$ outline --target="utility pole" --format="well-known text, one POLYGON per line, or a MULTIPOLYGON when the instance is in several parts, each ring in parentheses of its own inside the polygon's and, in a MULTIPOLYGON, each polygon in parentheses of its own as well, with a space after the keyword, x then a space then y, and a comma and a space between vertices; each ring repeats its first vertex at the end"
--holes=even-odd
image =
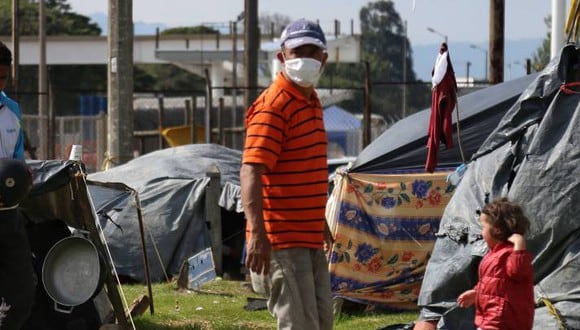
POLYGON ((12 0, 12 37, 11 35, 12 43, 12 53, 13 57, 12 74, 13 96, 18 102, 19 98, 18 90, 19 72, 19 22, 19 0, 12 0))
POLYGON ((108 42, 109 49, 108 60, 108 94, 107 139, 107 159, 112 167, 126 162, 132 158, 133 124, 133 32, 132 9, 132 0, 109 0, 108 42))
POLYGON ((246 90, 245 95, 245 103, 244 105, 246 109, 253 103, 257 96, 257 92, 258 80, 257 75, 258 59, 259 41, 258 12, 258 0, 245 0, 245 27, 244 58, 246 74, 245 79, 246 90))
POLYGON ((371 80, 370 65, 368 61, 363 61, 364 67, 364 95, 363 118, 363 148, 369 145, 371 141, 371 120, 372 108, 371 101, 372 85, 371 80))
POLYGON ((403 85, 402 106, 402 118, 406 118, 407 106, 407 22, 405 19, 404 23, 403 46, 403 85))
POLYGON ((566 21, 566 0, 552 0, 551 13, 551 22, 550 55, 550 59, 551 59, 558 55, 566 40, 566 37, 564 33, 564 29, 566 21))
POLYGON ((466 66, 466 87, 471 87, 469 82, 470 74, 470 67, 472 63, 469 61, 467 61, 466 66))
MULTIPOLYGON (((237 66, 238 62, 237 45, 237 36, 238 32, 237 27, 238 20, 231 22, 232 32, 232 87, 232 129, 236 129, 234 128, 237 127, 237 90, 238 86, 237 79, 237 66)), ((237 147, 237 136, 232 132, 233 139, 232 140, 232 147, 235 148, 237 147)))
POLYGON ((39 130, 39 143, 40 159, 49 159, 53 158, 53 148, 49 147, 48 130, 49 132, 50 123, 48 113, 48 98, 46 56, 46 25, 45 0, 38 0, 39 10, 39 55, 38 78, 38 113, 40 121, 38 126, 39 130))
POLYGON ((505 14, 505 0, 490 0, 490 24, 489 28, 490 34, 490 43, 489 47, 490 57, 490 84, 497 84, 504 81, 504 36, 505 14))

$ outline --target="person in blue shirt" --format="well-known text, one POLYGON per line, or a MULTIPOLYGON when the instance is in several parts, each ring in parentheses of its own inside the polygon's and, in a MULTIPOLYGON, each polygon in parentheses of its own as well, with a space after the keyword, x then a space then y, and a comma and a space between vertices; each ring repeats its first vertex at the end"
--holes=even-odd
POLYGON ((10 75, 12 62, 12 53, 4 43, 0 42, 0 158, 24 159, 24 137, 21 125, 22 116, 18 104, 7 96, 4 90, 7 86, 10 75))
POLYGON ((24 160, 23 133, 21 126, 21 114, 17 103, 6 96, 4 92, 11 72, 12 58, 11 52, 4 43, 0 42, 0 329, 21 329, 29 317, 35 300, 36 282, 32 254, 24 222, 20 217, 18 211, 19 204, 26 196, 32 184, 32 175, 24 160))

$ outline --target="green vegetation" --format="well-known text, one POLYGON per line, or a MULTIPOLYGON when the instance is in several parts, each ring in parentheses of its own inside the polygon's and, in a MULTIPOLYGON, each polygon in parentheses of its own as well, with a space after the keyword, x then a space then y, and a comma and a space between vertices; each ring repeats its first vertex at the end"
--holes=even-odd
MULTIPOLYGON (((222 330, 235 329, 276 329, 275 319, 265 310, 247 311, 243 308, 247 303, 249 298, 258 298, 248 286, 246 282, 218 280, 205 284, 199 291, 177 290, 175 282, 158 284, 153 284, 154 316, 148 310, 142 315, 133 319, 137 329, 144 330, 163 329, 167 330, 206 329, 218 329, 222 330)), ((377 329, 392 324, 408 324, 417 318, 417 311, 399 313, 387 312, 372 312, 366 311, 348 312, 344 310, 335 320, 335 329, 349 330, 354 329, 377 329)), ((123 291, 129 305, 138 297, 142 295, 147 295, 147 287, 143 285, 123 285, 123 291)))

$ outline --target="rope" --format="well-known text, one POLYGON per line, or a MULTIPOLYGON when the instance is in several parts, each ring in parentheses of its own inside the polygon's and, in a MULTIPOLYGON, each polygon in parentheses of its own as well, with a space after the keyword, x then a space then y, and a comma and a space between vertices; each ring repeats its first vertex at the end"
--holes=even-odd
POLYGON ((562 330, 566 330, 570 329, 567 324, 565 320, 562 317, 560 313, 557 309, 552 303, 549 299, 548 296, 541 286, 538 283, 537 287, 539 292, 538 293, 537 303, 541 302, 545 305, 551 315, 555 317, 559 324, 559 329, 562 330))
POLYGON ((568 329, 566 322, 561 316, 559 311, 557 309, 551 302, 548 298, 544 297, 540 297, 537 299, 540 299, 548 309, 549 313, 555 317, 559 324, 559 328, 560 330, 564 330, 568 329))
POLYGON ((456 118, 457 134, 458 144, 462 161, 463 163, 467 163, 466 162, 462 146, 460 130, 460 123, 459 108, 457 96, 455 93, 454 98, 455 96, 456 110, 457 108, 456 114, 456 118))
POLYGON ((560 86, 560 90, 565 94, 569 95, 574 94, 580 94, 580 91, 574 89, 572 88, 580 86, 580 82, 569 82, 571 83, 567 83, 560 86))
POLYGON ((167 283, 170 283, 170 280, 164 266, 162 258, 156 244, 155 245, 155 240, 150 229, 149 228, 145 222, 143 225, 152 243, 153 248, 157 257, 159 263, 162 270, 167 283))

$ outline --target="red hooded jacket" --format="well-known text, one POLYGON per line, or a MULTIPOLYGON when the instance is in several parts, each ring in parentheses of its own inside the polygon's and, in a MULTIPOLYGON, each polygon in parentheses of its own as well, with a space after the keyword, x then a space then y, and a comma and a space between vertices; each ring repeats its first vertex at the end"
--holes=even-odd
POLYGON ((475 288, 476 292, 475 311, 475 325, 484 330, 525 330, 532 329, 535 308, 533 288, 533 271, 531 254, 525 250, 514 251, 511 242, 503 242, 496 245, 489 253, 485 255, 479 266, 479 280, 475 288))

